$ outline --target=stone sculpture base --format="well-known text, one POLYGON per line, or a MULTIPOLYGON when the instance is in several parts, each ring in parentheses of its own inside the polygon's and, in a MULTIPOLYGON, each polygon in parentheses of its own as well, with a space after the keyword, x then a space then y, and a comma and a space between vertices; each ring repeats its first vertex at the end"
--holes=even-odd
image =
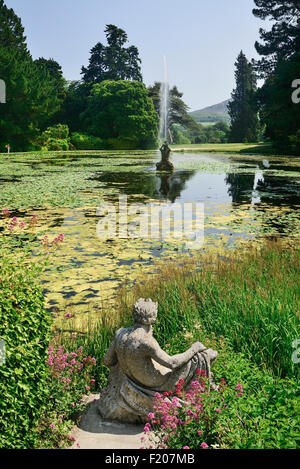
POLYGON ((156 169, 159 171, 174 171, 174 167, 172 163, 170 161, 162 160, 160 162, 156 164, 156 169))

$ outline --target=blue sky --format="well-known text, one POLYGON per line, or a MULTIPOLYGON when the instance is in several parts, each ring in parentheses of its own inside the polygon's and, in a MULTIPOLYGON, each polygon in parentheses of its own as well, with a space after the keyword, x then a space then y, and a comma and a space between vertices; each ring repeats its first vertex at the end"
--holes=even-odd
POLYGON ((89 50, 99 41, 105 42, 105 24, 114 24, 127 31, 129 43, 138 47, 142 61, 142 70, 144 81, 147 86, 163 79, 163 55, 167 57, 170 86, 176 84, 183 93, 185 102, 194 110, 228 99, 234 86, 234 63, 241 48, 249 59, 258 57, 253 44, 259 37, 259 28, 270 26, 251 15, 254 4, 253 0, 49 0, 4 0, 7 6, 13 8, 22 21, 27 38, 27 42, 33 58, 43 57, 56 59, 62 66, 65 78, 69 80, 80 79, 81 65, 88 65, 89 50))

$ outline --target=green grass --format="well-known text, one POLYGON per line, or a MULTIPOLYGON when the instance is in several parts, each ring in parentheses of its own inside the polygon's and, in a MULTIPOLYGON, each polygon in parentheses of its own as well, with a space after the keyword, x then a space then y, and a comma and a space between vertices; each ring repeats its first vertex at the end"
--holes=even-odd
POLYGON ((272 152, 272 145, 265 143, 235 143, 217 144, 213 144, 188 144, 174 145, 170 145, 172 151, 200 151, 210 152, 235 153, 257 153, 264 154, 266 153, 271 154, 272 152))
MULTIPOLYGON (((253 247, 243 250, 230 252, 221 258, 214 254, 203 254, 198 259, 194 258, 179 266, 176 262, 167 264, 158 263, 159 274, 136 283, 132 289, 124 288, 120 290, 114 313, 109 310, 104 313, 96 328, 79 337, 80 345, 85 345, 89 354, 99 357, 101 362, 113 333, 120 327, 124 327, 131 322, 131 312, 133 303, 140 297, 151 298, 159 303, 158 320, 154 329, 156 337, 161 345, 167 344, 185 330, 192 334, 193 339, 198 340, 195 327, 211 336, 225 337, 233 351, 243 354, 249 360, 278 378, 299 376, 299 365, 292 362, 293 342, 300 337, 300 322, 299 318, 300 304, 300 254, 299 245, 289 247, 280 243, 267 242, 261 248, 253 247)), ((99 367, 98 372, 100 377, 103 370, 99 367)))

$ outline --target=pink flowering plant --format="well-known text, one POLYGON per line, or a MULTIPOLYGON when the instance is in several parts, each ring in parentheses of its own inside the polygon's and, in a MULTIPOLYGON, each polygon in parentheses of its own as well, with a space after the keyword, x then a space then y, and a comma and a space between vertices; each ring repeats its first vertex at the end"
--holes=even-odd
POLYGON ((95 380, 92 374, 96 362, 95 358, 84 354, 82 346, 73 351, 67 351, 64 346, 53 342, 49 345, 47 364, 49 372, 48 383, 49 402, 46 414, 40 421, 39 427, 40 439, 44 448, 51 447, 62 448, 70 446, 74 441, 74 437, 71 433, 71 429, 79 414, 84 408, 83 396, 94 390, 95 380))
POLYGON ((244 392, 242 384, 238 383, 234 388, 230 388, 222 377, 219 383, 218 390, 212 390, 208 378, 203 371, 197 370, 197 379, 192 382, 187 392, 182 392, 184 381, 180 380, 177 384, 174 392, 169 391, 162 394, 156 393, 154 398, 153 411, 148 416, 148 421, 145 426, 144 431, 148 438, 150 446, 155 446, 161 449, 207 449, 218 448, 222 443, 218 437, 221 428, 225 423, 227 409, 232 407, 232 401, 242 399, 244 392))
POLYGON ((48 352, 48 358, 47 362, 49 369, 49 380, 50 398, 54 408, 59 412, 64 411, 68 416, 73 414, 81 407, 80 403, 83 395, 89 393, 94 386, 95 381, 92 375, 92 370, 96 363, 95 357, 86 356, 83 351, 83 347, 80 347, 74 351, 70 352, 66 351, 64 346, 51 343, 48 352))

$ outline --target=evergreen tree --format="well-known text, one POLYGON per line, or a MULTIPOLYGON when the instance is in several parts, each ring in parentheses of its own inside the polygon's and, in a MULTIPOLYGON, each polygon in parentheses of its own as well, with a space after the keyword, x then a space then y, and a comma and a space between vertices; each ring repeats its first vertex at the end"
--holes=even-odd
POLYGON ((251 65, 242 51, 241 51, 235 64, 236 69, 235 73, 236 87, 233 91, 231 97, 228 107, 229 113, 231 120, 231 127, 229 140, 232 142, 256 142, 258 138, 258 117, 254 98, 256 90, 256 76, 251 65))
POLYGON ((83 82, 92 84, 99 83, 105 80, 127 80, 142 81, 139 53, 137 48, 133 46, 126 48, 125 45, 128 40, 126 32, 111 24, 106 26, 105 32, 108 45, 106 46, 99 42, 91 50, 91 54, 88 67, 82 67, 83 82))
POLYGON ((57 117, 58 122, 62 123, 67 124, 71 132, 81 131, 81 124, 80 115, 86 110, 88 103, 88 98, 91 91, 91 86, 80 81, 72 81, 67 84, 66 93, 66 97, 63 103, 60 111, 57 117))
POLYGON ((255 67, 266 81, 257 94, 261 120, 265 127, 265 136, 270 139, 283 152, 292 151, 300 154, 300 119, 299 104, 292 101, 292 84, 294 80, 300 77, 300 0, 254 0, 257 7, 252 13, 263 20, 268 19, 273 20, 271 31, 260 30, 261 43, 256 42, 255 46, 262 59, 255 63, 255 67))
POLYGON ((34 63, 27 47, 21 20, 12 9, 8 9, 3 0, 0 0, 0 78, 6 82, 6 104, 0 105, 0 149, 4 152, 6 144, 10 144, 12 150, 25 150, 30 148, 31 143, 39 131, 39 127, 43 126, 52 114, 58 110, 59 104, 55 81, 51 79, 49 73, 45 68, 41 68, 34 63))
POLYGON ((255 45, 257 52, 264 57, 260 61, 256 62, 256 67, 262 78, 268 77, 274 70, 279 60, 287 60, 294 54, 300 50, 300 0, 254 0, 257 8, 253 9, 253 14, 257 17, 263 20, 268 19, 273 22, 271 30, 267 31, 261 28, 260 33, 261 44, 257 41, 255 45))

